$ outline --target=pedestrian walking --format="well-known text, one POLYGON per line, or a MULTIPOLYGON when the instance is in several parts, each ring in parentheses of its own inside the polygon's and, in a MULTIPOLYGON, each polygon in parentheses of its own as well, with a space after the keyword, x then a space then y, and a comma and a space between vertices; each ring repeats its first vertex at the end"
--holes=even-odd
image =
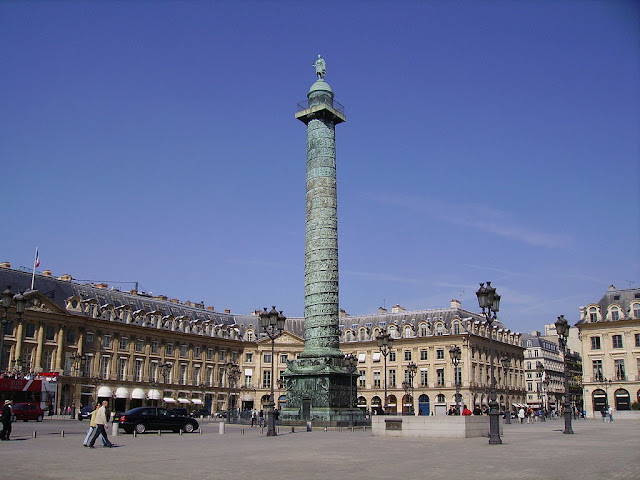
POLYGON ((107 436, 106 427, 105 427, 109 419, 107 415, 107 407, 108 403, 106 400, 102 402, 102 406, 99 407, 96 414, 96 429, 92 437, 88 446, 90 448, 95 448, 94 445, 96 440, 99 435, 102 435, 104 440, 106 441, 106 447, 113 447, 113 444, 109 440, 107 436))
MULTIPOLYGON (((100 403, 96 403, 93 411, 91 415, 90 424, 87 434, 83 442, 83 447, 89 447, 89 442, 96 429, 96 421, 98 410, 100 406, 100 403)), ((102 440, 103 446, 107 446, 107 441, 103 435, 102 440)))
POLYGON ((608 410, 606 406, 603 406, 601 410, 602 421, 605 422, 606 422, 607 414, 608 414, 608 410))
POLYGON ((12 401, 9 399, 5 400, 5 401, 1 411, 0 420, 2 424, 2 429, 0 432, 0 440, 5 441, 9 441, 12 429, 11 425, 13 417, 12 406, 12 401))
POLYGON ((525 411, 523 407, 522 406, 518 412, 518 417, 520 420, 521 425, 523 422, 524 424, 525 412, 525 411))
POLYGON ((609 422, 613 422, 613 409, 610 405, 607 411, 609 420, 609 422))
POLYGON ((256 427, 257 424, 258 414, 256 409, 253 409, 251 413, 251 427, 256 427))
POLYGON ((259 426, 262 427, 263 427, 264 413, 262 409, 259 412, 259 426))

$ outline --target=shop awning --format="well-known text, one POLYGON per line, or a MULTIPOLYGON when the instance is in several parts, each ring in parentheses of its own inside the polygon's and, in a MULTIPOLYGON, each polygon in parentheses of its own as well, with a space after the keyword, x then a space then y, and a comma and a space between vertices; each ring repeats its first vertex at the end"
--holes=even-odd
POLYGON ((176 403, 176 400, 170 397, 167 397, 163 398, 163 400, 165 403, 176 403))
POLYGON ((190 404, 191 402, 191 401, 185 398, 178 398, 178 402, 181 404, 190 404))
POLYGON ((120 387, 116 389, 115 396, 116 398, 123 399, 129 398, 129 394, 128 390, 124 387, 120 387))
POLYGON ((253 369, 252 369, 248 368, 250 369, 245 369, 244 374, 246 376, 251 377, 253 373, 253 369))
POLYGON ((154 389, 153 389, 149 391, 147 395, 148 399, 153 400, 159 400, 162 398, 161 394, 158 390, 154 389))
POLYGON ((202 405, 203 403, 201 399, 195 398, 193 400, 192 398, 192 403, 196 405, 202 405))
POLYGON ((97 393, 97 397, 112 397, 112 390, 108 387, 104 386, 99 388, 97 393))
POLYGON ((140 389, 141 388, 137 388, 132 391, 131 396, 132 399, 143 399, 145 398, 145 394, 144 390, 140 389))
POLYGON ((248 394, 244 394, 242 397, 242 401, 248 402, 253 401, 254 401, 254 397, 253 396, 248 394))

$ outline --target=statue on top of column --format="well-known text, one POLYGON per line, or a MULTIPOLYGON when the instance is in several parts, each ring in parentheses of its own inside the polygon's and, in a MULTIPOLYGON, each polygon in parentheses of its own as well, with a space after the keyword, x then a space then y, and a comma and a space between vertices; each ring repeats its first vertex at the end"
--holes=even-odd
POLYGON ((315 67, 317 76, 319 81, 323 81, 326 73, 326 65, 325 60, 320 56, 322 55, 318 54, 318 57, 313 65, 311 66, 315 67))

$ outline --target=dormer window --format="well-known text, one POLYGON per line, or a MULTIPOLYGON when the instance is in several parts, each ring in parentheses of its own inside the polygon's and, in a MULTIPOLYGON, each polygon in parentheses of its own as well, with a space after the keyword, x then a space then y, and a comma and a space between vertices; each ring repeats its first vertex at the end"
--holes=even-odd
POLYGON ((612 307, 610 313, 610 317, 612 321, 617 321, 620 319, 619 314, 619 308, 617 307, 612 307))

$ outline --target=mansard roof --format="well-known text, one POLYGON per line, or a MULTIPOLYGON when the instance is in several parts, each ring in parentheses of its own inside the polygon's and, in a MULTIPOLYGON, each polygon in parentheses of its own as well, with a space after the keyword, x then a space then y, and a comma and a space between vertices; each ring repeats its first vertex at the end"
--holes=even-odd
POLYGON ((609 288, 597 303, 590 304, 585 307, 581 307, 582 313, 580 321, 576 325, 591 323, 589 317, 589 307, 598 306, 603 317, 603 321, 611 321, 610 319, 604 318, 604 314, 608 311, 609 307, 616 306, 620 307, 620 316, 619 320, 625 320, 630 318, 634 318, 634 312, 632 306, 633 303, 640 303, 640 288, 617 289, 612 284, 609 288))

